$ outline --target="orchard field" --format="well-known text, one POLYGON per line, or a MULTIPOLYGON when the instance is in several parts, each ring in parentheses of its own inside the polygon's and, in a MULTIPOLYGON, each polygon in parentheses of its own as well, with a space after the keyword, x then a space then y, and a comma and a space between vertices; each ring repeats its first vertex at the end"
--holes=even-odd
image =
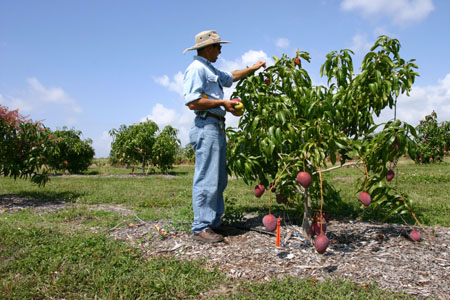
POLYGON ((0 149, 0 164, 4 178, 0 178, 0 297, 6 299, 245 299, 372 299, 429 298, 446 299, 450 295, 449 260, 450 159, 444 156, 450 146, 449 121, 439 122, 434 111, 415 127, 397 118, 397 101, 402 94, 408 96, 419 73, 414 59, 406 60, 400 56, 400 41, 380 35, 356 71, 352 59, 353 51, 345 49, 328 53, 320 71, 327 84, 316 86, 303 66, 311 61, 309 53, 297 50, 294 58, 273 56, 274 64, 240 81, 231 97, 244 106, 237 128, 227 127, 227 171, 231 175, 225 195, 226 209, 223 220, 230 225, 223 242, 211 245, 193 242, 189 226, 192 220, 191 191, 194 165, 177 165, 172 169, 177 153, 194 153, 180 151, 177 129, 168 126, 160 131, 156 123, 151 120, 109 131, 113 137, 109 162, 129 168, 112 167, 101 159, 90 165, 94 153, 89 140, 81 141, 78 130, 53 132, 41 124, 28 120, 16 111, 1 106, 0 136, 5 137, 0 149), (393 119, 376 125, 375 118, 388 108, 394 111, 393 119), (275 235, 277 216, 283 233, 275 235), (86 151, 80 151, 76 145, 85 145, 86 151), (67 158, 68 150, 77 150, 67 158), (87 159, 78 167, 82 157, 87 159))
MULTIPOLYGON (((142 175, 136 167, 132 176, 131 169, 112 167, 99 160, 83 174, 72 176, 61 174, 52 177, 43 188, 27 181, 0 177, 0 299, 219 299, 317 299, 318 294, 323 299, 414 299, 402 290, 382 290, 371 277, 363 284, 341 279, 287 277, 253 282, 231 278, 218 268, 211 269, 206 259, 181 260, 168 256, 146 256, 145 240, 151 238, 144 234, 135 244, 111 237, 111 232, 122 228, 137 227, 145 223, 164 220, 171 220, 163 230, 189 235, 192 217, 191 200, 192 165, 178 165, 167 175, 160 174, 142 175)), ((420 165, 403 158, 398 162, 395 179, 391 183, 408 194, 420 223, 427 228, 450 227, 450 159, 446 158, 444 162, 420 165)), ((371 207, 362 207, 354 190, 354 182, 360 174, 359 170, 350 167, 323 174, 340 192, 343 201, 333 208, 332 218, 338 222, 351 219, 372 222, 397 223, 411 229, 415 221, 405 216, 394 216, 385 220, 385 212, 371 207)), ((225 193, 226 201, 225 218, 230 222, 242 220, 245 216, 263 217, 268 211, 268 197, 255 198, 252 187, 245 184, 241 178, 232 177, 225 193)), ((301 220, 302 211, 292 206, 277 205, 273 199, 271 207, 273 215, 287 216, 291 220, 301 220)), ((423 240, 440 239, 423 232, 423 240)), ((312 199, 312 209, 318 209, 319 201, 312 199)), ((312 249, 310 255, 321 256, 312 249)), ((161 233, 161 243, 165 239, 161 233)), ((443 257, 448 259, 448 252, 443 257)))

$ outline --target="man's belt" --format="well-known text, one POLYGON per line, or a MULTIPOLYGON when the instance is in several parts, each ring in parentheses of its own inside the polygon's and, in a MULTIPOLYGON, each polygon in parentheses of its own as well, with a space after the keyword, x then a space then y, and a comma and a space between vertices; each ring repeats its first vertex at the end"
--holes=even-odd
POLYGON ((225 121, 225 117, 222 117, 215 114, 209 112, 209 111, 206 113, 206 117, 212 117, 224 122, 225 121))

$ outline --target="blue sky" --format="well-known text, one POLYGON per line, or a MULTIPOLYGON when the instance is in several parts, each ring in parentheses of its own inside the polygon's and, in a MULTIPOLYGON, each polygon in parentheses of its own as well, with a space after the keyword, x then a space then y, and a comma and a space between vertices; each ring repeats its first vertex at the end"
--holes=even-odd
MULTIPOLYGON (((380 34, 399 39, 402 46, 400 53, 405 60, 416 59, 420 74, 409 97, 400 97, 398 107, 398 118, 416 126, 425 115, 435 110, 440 121, 450 120, 450 0, 358 0, 276 1, 253 0, 205 1, 157 1, 39 0, 0 0, 0 104, 16 109, 34 120, 42 120, 46 126, 55 129, 65 126, 83 131, 83 138, 92 138, 97 157, 108 157, 111 140, 107 132, 123 124, 130 125, 149 118, 157 123, 161 129, 168 124, 177 128, 183 145, 187 143, 189 129, 192 125, 194 114, 185 107, 182 95, 182 80, 184 69, 192 62, 193 51, 183 55, 181 51, 194 44, 194 36, 202 30, 216 29, 222 38, 233 42, 224 46, 215 67, 229 71, 242 68, 262 58, 271 64, 273 55, 280 56, 283 52, 292 57, 297 49, 309 52, 312 58, 311 64, 304 64, 315 84, 326 84, 318 72, 326 54, 331 51, 347 48, 354 50, 354 63, 357 68, 362 58, 380 34)), ((230 115, 227 119, 227 126, 236 126, 238 119, 230 115)), ((387 111, 380 117, 379 122, 392 118, 393 112, 387 111)), ((230 96, 234 88, 226 89, 225 99, 230 96)))

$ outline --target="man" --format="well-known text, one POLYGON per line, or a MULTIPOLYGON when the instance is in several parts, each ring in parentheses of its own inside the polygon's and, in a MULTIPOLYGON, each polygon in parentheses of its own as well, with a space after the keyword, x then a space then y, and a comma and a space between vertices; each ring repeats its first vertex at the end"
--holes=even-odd
POLYGON ((196 114, 194 127, 190 131, 190 141, 196 153, 196 159, 192 193, 193 201, 194 220, 192 225, 193 239, 210 243, 223 241, 223 236, 215 232, 221 224, 221 219, 224 209, 223 192, 227 186, 226 159, 225 117, 226 111, 236 115, 234 107, 238 102, 224 99, 223 87, 230 87, 232 83, 246 77, 262 67, 266 67, 265 62, 259 61, 249 68, 231 72, 224 72, 215 68, 212 64, 217 61, 218 56, 221 52, 221 44, 230 43, 226 41, 222 41, 216 31, 211 30, 201 32, 195 36, 195 45, 184 50, 184 54, 190 50, 197 50, 197 56, 194 56, 194 60, 187 68, 184 75, 184 96, 186 105, 196 114))

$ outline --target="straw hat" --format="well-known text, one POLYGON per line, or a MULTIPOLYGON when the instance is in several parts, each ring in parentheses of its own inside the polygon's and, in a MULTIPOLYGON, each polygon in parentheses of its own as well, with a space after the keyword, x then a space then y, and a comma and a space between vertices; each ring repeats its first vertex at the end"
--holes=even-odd
POLYGON ((183 53, 184 55, 187 51, 192 50, 199 49, 205 47, 209 45, 215 44, 230 43, 230 41, 222 41, 219 36, 215 30, 207 30, 209 31, 205 31, 198 33, 195 37, 195 45, 191 47, 184 50, 183 53))

